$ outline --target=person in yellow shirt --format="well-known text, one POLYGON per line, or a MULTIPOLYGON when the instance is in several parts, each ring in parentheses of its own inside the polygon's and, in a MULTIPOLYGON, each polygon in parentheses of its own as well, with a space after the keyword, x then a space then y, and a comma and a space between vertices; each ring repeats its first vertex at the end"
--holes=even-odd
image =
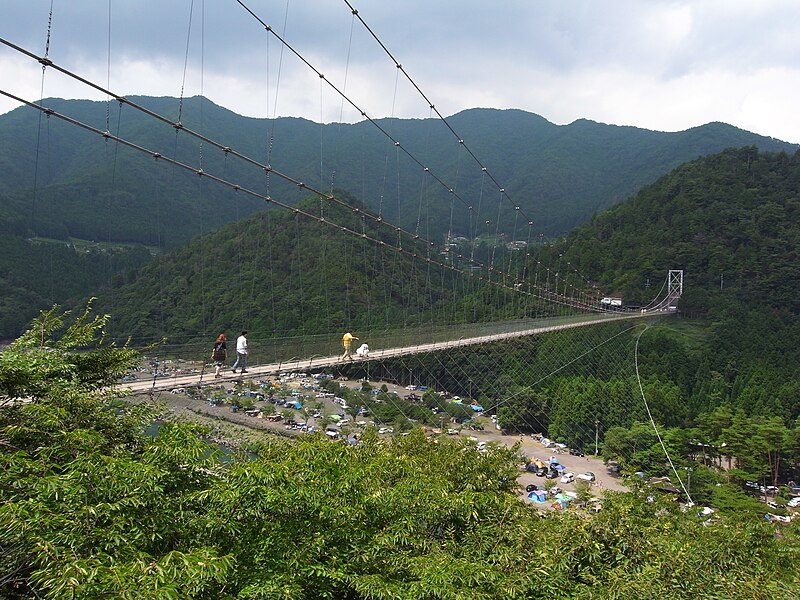
POLYGON ((360 339, 354 336, 349 332, 346 332, 342 338, 342 345, 344 349, 344 352, 340 359, 343 360, 347 358, 352 361, 352 351, 351 349, 353 340, 357 340, 360 339))

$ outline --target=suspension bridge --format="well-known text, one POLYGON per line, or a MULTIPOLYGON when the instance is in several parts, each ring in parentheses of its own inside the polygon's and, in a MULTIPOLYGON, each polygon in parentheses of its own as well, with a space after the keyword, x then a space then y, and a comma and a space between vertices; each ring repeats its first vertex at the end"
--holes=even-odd
MULTIPOLYGON (((450 327, 437 329, 430 327, 403 331, 403 337, 416 339, 415 343, 392 347, 380 347, 377 343, 390 341, 393 337, 371 331, 361 335, 372 343, 369 354, 351 359, 363 364, 378 363, 390 359, 483 344, 497 343, 521 337, 541 335, 577 328, 635 319, 663 318, 664 314, 673 314, 673 309, 666 307, 643 309, 638 312, 621 312, 614 314, 588 314, 580 316, 547 318, 534 320, 484 324, 475 329, 492 329, 496 332, 457 338, 460 328, 450 327)), ((248 363, 247 370, 248 378, 275 376, 285 372, 312 372, 349 364, 347 359, 343 359, 339 353, 325 355, 293 356, 287 355, 278 361, 259 364, 251 359, 248 363)), ((123 384, 123 388, 135 393, 166 390, 175 388, 219 384, 220 380, 214 378, 211 369, 207 374, 204 368, 200 374, 180 374, 145 377, 136 381, 123 384)), ((284 353, 291 352, 299 340, 289 338, 288 343, 278 345, 266 340, 266 344, 274 347, 262 347, 259 353, 263 356, 280 352, 282 347, 284 353)), ((226 367, 222 373, 222 381, 240 379, 246 375, 233 373, 226 367)), ((331 339, 321 340, 314 338, 314 343, 330 349, 331 339)))
MULTIPOLYGON (((340 332, 284 338, 252 338, 246 378, 273 376, 285 372, 309 372, 357 366, 374 370, 383 363, 410 360, 420 356, 444 354, 459 349, 499 347, 519 340, 607 325, 646 322, 675 314, 683 289, 683 271, 669 270, 662 286, 650 303, 631 309, 603 299, 610 295, 566 261, 542 264, 534 254, 542 245, 542 234, 536 235, 534 221, 441 113, 352 5, 345 2, 354 22, 362 24, 388 58, 392 69, 407 79, 452 141, 456 168, 454 173, 435 172, 429 158, 413 151, 379 119, 373 118, 351 94, 323 74, 301 50, 290 45, 263 18, 239 1, 267 37, 275 39, 310 73, 384 138, 387 151, 377 162, 403 161, 418 173, 420 189, 434 188, 448 200, 441 214, 450 215, 443 240, 427 235, 419 217, 411 227, 401 226, 400 166, 396 172, 397 210, 392 221, 382 192, 374 210, 352 205, 322 182, 333 181, 336 173, 325 173, 321 151, 319 186, 273 167, 278 159, 272 128, 265 134, 265 155, 256 156, 188 125, 182 118, 184 75, 177 117, 164 115, 66 66, 49 54, 49 26, 45 54, 37 53, 0 35, 0 45, 40 69, 43 89, 45 74, 53 72, 108 98, 105 124, 94 124, 48 106, 44 98, 32 99, 2 88, 0 94, 48 119, 90 134, 105 148, 108 144, 151 159, 151 165, 168 165, 176 171, 196 175, 196 180, 262 201, 272 209, 286 211, 349 238, 471 282, 472 287, 499 291, 522 302, 536 301, 535 315, 522 318, 465 323, 437 322, 399 329, 369 329, 355 332, 361 340, 369 342, 370 353, 353 361, 341 360, 340 332), (136 139, 111 131, 111 103, 116 102, 120 112, 132 110, 175 135, 175 148, 150 146, 150 139, 136 139), (333 221, 328 214, 315 214, 277 196, 270 187, 271 180, 278 180, 319 199, 321 204, 337 205, 374 229, 333 221), (233 159, 266 179, 263 189, 234 180, 227 172, 213 172, 209 158, 213 152, 224 164, 233 159), (476 241, 481 233, 505 240, 479 259, 471 245, 465 249, 452 242, 460 235, 476 241), (463 190, 458 186, 462 162, 477 174, 477 189, 463 190), (191 139, 200 149, 193 161, 177 155, 177 139, 191 139), (456 215, 466 224, 458 229, 456 215), (484 189, 494 189, 491 201, 484 189)), ((217 380, 208 362, 210 343, 166 347, 156 351, 160 361, 174 357, 188 357, 202 364, 198 372, 168 374, 156 368, 120 384, 120 389, 141 393, 238 381, 245 376, 227 371, 217 380)), ((597 434, 598 421, 595 415, 578 426, 597 434)), ((209 327, 195 333, 211 339, 209 327)), ((422 214, 423 192, 414 211, 422 214)), ((493 394, 492 383, 485 383, 484 394, 493 394)), ((271 114, 266 120, 273 123, 277 115, 271 114)), ((588 350, 577 352, 579 360, 588 350)), ((603 428, 613 424, 610 416, 603 428)))

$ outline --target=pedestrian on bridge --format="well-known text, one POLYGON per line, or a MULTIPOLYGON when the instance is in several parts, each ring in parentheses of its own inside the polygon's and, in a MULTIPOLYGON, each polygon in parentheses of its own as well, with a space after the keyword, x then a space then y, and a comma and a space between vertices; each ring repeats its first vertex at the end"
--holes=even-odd
POLYGON ((221 378, 221 369, 227 357, 227 339, 225 333, 220 333, 217 338, 213 346, 211 357, 215 367, 215 378, 221 378))
POLYGON ((247 365, 248 345, 246 336, 248 332, 247 330, 243 330, 237 340, 236 350, 237 354, 237 358, 232 368, 233 373, 237 373, 237 368, 241 366, 241 374, 247 373, 246 369, 247 365))
POLYGON ((352 353, 352 340, 357 340, 360 338, 353 336, 350 332, 346 332, 342 338, 342 345, 344 349, 343 355, 341 356, 340 360, 348 359, 352 361, 353 360, 352 353))

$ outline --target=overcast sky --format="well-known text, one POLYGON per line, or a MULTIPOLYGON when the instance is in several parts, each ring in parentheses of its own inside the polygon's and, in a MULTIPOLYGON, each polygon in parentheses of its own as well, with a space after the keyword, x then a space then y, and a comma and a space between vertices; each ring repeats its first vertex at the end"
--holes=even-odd
MULTIPOLYGON (((444 116, 472 107, 516 108, 535 113, 559 125, 581 118, 664 131, 679 131, 716 120, 793 143, 800 141, 800 3, 796 0, 551 0, 401 0, 350 0, 351 5, 444 116)), ((254 117, 301 116, 317 121, 357 121, 361 116, 274 38, 235 0, 54 0, 49 56, 56 63, 123 95, 189 96, 201 94, 236 112, 254 117)), ((247 6, 371 117, 431 117, 429 105, 402 75, 343 0, 241 0, 247 6)), ((101 95, 49 69, 43 78, 40 64, 0 45, 0 88, 29 100, 50 97, 106 99, 101 95)), ((45 54, 50 0, 3 0, 0 36, 39 55, 45 54)), ((19 105, 0 96, 0 114, 19 105)))

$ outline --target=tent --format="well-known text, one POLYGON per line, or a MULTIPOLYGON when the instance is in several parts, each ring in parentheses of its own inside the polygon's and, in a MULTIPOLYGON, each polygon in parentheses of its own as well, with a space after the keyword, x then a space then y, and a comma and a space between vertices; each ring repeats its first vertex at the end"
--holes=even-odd
POLYGON ((533 501, 540 504, 546 503, 547 498, 547 493, 543 490, 533 490, 528 494, 527 499, 533 501))
POLYGON ((555 500, 557 500, 560 505, 561 509, 566 509, 572 499, 570 496, 563 492, 561 492, 555 496, 555 500))

